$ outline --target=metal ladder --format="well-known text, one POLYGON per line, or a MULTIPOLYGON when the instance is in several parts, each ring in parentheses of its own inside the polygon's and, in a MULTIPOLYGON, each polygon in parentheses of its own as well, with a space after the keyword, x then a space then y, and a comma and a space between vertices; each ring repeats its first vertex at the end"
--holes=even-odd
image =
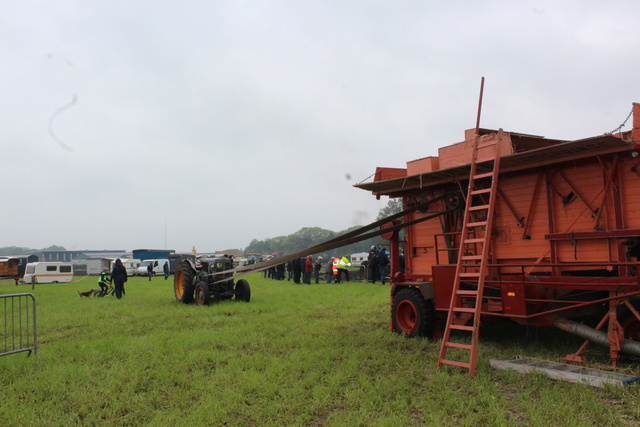
POLYGON ((459 248, 456 272, 448 316, 438 360, 438 366, 445 364, 468 369, 471 377, 475 375, 480 320, 485 280, 487 274, 490 255, 491 233, 497 195, 497 189, 500 161, 500 141, 503 133, 501 129, 494 140, 483 144, 479 136, 475 139, 472 152, 471 167, 466 203, 459 248), (495 158, 479 157, 479 149, 485 151, 491 147, 495 147, 495 158), (455 337, 451 337, 452 331, 458 331, 455 337))

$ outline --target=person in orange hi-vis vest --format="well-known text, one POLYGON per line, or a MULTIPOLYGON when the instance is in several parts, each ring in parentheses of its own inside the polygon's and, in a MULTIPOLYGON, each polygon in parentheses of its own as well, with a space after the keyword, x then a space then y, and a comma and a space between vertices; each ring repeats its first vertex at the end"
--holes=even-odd
POLYGON ((338 265, 340 261, 340 259, 341 258, 337 257, 333 259, 333 264, 332 262, 333 268, 333 273, 335 280, 336 283, 339 283, 338 269, 338 265))

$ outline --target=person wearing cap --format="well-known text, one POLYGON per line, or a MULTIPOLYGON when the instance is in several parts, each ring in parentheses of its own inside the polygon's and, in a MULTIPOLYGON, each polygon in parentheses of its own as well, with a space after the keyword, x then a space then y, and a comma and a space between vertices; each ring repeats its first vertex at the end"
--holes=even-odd
POLYGON ((112 282, 108 274, 109 270, 109 269, 105 267, 101 273, 100 276, 98 283, 100 287, 102 293, 106 294, 106 293, 108 289, 108 284, 112 282))
POLYGON ((319 284, 320 277, 320 273, 322 266, 322 262, 323 258, 320 256, 318 256, 314 265, 314 269, 315 281, 316 284, 319 284))

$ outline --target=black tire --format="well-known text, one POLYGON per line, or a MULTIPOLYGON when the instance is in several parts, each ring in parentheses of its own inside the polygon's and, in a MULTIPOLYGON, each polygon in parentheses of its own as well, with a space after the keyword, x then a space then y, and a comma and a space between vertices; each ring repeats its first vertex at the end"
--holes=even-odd
POLYGON ((195 286, 195 304, 201 306, 205 305, 209 305, 211 299, 211 295, 208 284, 200 280, 195 286))
POLYGON ((429 337, 433 334, 435 319, 435 312, 432 301, 424 299, 421 293, 417 288, 411 287, 405 287, 396 293, 393 299, 392 310, 392 317, 393 327, 396 332, 407 337, 415 337, 420 336, 429 337))
POLYGON ((236 282, 235 289, 235 299, 239 301, 250 302, 251 292, 249 283, 245 279, 241 279, 236 282))
POLYGON ((183 303, 188 304, 194 302, 194 294, 195 286, 193 283, 193 279, 195 275, 195 272, 188 261, 183 261, 177 266, 174 278, 174 292, 176 300, 183 303))
MULTIPOLYGON (((626 305, 627 304, 621 304, 617 310, 617 319, 624 331, 624 338, 640 342, 640 322, 626 305)), ((640 312, 640 300, 635 300, 629 301, 636 311, 640 312)))

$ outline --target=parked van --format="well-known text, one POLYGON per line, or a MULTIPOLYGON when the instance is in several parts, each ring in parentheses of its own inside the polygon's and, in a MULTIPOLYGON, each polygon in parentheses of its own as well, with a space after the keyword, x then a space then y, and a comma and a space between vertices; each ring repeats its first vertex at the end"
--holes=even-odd
MULTIPOLYGON (((138 269, 141 265, 141 261, 138 259, 125 259, 121 258, 121 260, 126 270, 128 276, 134 276, 138 274, 138 269)), ((113 271, 113 267, 116 260, 112 260, 110 264, 110 272, 113 271)))
POLYGON ((137 274, 143 276, 148 275, 148 269, 149 264, 153 264, 153 270, 156 275, 163 275, 163 268, 164 264, 170 261, 167 259, 149 259, 141 261, 141 262, 137 270, 137 274))
POLYGON ((71 282, 73 277, 73 265, 69 262, 36 262, 27 264, 23 279, 24 283, 29 284, 56 283, 71 282))

